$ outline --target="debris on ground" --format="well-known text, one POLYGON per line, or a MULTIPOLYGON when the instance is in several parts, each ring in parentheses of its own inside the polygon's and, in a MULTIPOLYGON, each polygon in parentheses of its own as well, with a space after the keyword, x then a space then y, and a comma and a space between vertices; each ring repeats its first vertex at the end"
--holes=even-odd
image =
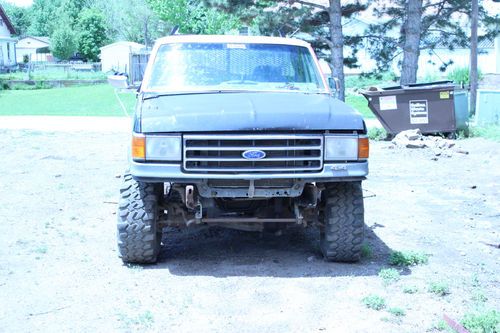
POLYGON ((469 152, 461 148, 457 147, 455 141, 438 136, 424 136, 419 129, 409 130, 403 131, 396 135, 392 141, 396 148, 428 148, 432 150, 434 157, 433 159, 438 159, 435 157, 441 156, 452 157, 453 153, 468 154, 469 152))

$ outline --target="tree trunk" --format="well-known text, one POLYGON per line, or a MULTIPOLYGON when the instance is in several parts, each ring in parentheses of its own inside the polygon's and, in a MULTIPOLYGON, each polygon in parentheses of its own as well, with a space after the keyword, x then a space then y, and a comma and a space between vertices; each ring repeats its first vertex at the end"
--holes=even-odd
POLYGON ((400 84, 403 85, 413 83, 415 83, 417 79, 419 52, 421 30, 422 8, 422 0, 408 0, 406 7, 406 16, 403 28, 404 45, 403 48, 403 59, 400 84))
POLYGON ((331 49, 331 62, 332 76, 337 78, 340 82, 340 89, 338 93, 338 98, 343 101, 345 100, 345 95, 344 72, 343 63, 344 59, 343 54, 343 35, 341 22, 342 14, 340 0, 330 0, 329 13, 330 23, 329 27, 330 31, 331 49))
POLYGON ((470 70, 469 76, 470 86, 470 114, 475 114, 476 102, 477 96, 478 76, 477 59, 478 37, 478 0, 472 0, 471 25, 471 29, 470 70))

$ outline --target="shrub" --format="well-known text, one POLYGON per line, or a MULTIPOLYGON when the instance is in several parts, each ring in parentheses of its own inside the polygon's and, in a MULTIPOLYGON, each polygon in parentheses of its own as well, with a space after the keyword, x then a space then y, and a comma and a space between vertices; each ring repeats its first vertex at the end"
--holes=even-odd
POLYGON ((362 301, 365 305, 368 308, 373 309, 378 311, 386 307, 386 302, 384 298, 377 295, 370 295, 363 298, 362 301))
POLYGON ((393 251, 390 256, 389 261, 389 265, 400 266, 410 266, 428 263, 428 255, 424 253, 415 251, 393 251))
POLYGON ((379 128, 375 127, 377 128, 369 128, 368 131, 368 135, 369 139, 376 141, 381 141, 386 139, 387 137, 387 133, 384 128, 379 128))
POLYGON ((478 312, 465 314, 463 319, 461 321, 462 325, 471 333, 493 333, 500 332, 500 312, 493 310, 478 312))
POLYGON ((450 294, 450 289, 448 283, 443 281, 435 281, 437 282, 432 282, 429 284, 428 291, 435 294, 439 296, 445 296, 449 294, 450 294))
MULTIPOLYGON (((467 85, 470 84, 469 73, 469 68, 467 67, 457 67, 452 70, 452 71, 448 73, 447 78, 457 84, 462 84, 462 83, 467 85)), ((479 81, 483 76, 482 73, 478 69, 478 77, 479 81)))
POLYGON ((388 285, 398 281, 400 280, 400 275, 398 271, 396 269, 392 268, 387 268, 389 269, 383 269, 379 272, 378 276, 382 278, 384 283, 384 285, 388 285))
POLYGON ((405 310, 401 308, 397 307, 392 307, 387 310, 387 311, 393 315, 398 317, 405 316, 406 314, 405 310))
POLYGON ((409 286, 404 286, 403 289, 403 293, 410 294, 414 294, 418 292, 418 287, 413 285, 409 286))

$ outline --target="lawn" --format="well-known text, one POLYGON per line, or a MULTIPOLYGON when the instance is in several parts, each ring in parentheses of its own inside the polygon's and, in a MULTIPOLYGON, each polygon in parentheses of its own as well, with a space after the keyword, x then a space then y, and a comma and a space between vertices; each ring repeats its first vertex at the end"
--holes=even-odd
MULTIPOLYGON (((114 89, 110 86, 105 84, 103 85, 85 86, 53 89, 29 90, 10 90, 0 91, 0 116, 12 115, 17 116, 23 115, 71 116, 124 116, 124 113, 114 94, 114 89)), ((135 95, 132 93, 119 93, 120 98, 126 107, 128 113, 132 115, 135 102, 135 95)))
MULTIPOLYGON (((10 90, 0 91, 0 116, 13 115, 41 115, 64 116, 123 116, 124 114, 116 98, 112 86, 106 85, 83 86, 66 88, 31 90, 10 90)), ((367 106, 367 101, 362 95, 348 95, 346 99, 348 104, 360 112, 367 118, 373 118, 373 115, 367 106)), ((125 105, 129 114, 132 114, 135 102, 135 95, 132 93, 119 93, 120 98, 125 105)))
MULTIPOLYGON (((102 72, 91 72, 70 70, 58 69, 48 69, 46 70, 36 70, 31 73, 29 79, 34 80, 72 80, 76 79, 91 80, 99 80, 106 79, 106 74, 102 72)), ((24 80, 28 79, 28 73, 21 71, 16 72, 0 74, 0 80, 24 80)))
POLYGON ((368 102, 364 96, 356 94, 350 94, 346 95, 346 103, 355 109, 363 115, 363 117, 368 118, 375 118, 374 114, 371 111, 368 106, 368 102))

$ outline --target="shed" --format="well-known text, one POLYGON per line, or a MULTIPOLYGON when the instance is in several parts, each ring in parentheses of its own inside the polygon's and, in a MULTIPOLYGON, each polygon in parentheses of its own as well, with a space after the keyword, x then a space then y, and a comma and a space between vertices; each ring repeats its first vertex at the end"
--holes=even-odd
POLYGON ((18 63, 23 63, 26 56, 27 56, 29 61, 40 62, 52 61, 52 56, 50 53, 50 39, 47 37, 27 36, 18 40, 16 47, 16 58, 18 63))
POLYGON ((122 41, 111 44, 105 46, 100 49, 101 53, 100 57, 102 66, 102 71, 107 72, 113 70, 121 72, 129 72, 130 66, 130 55, 139 52, 146 47, 141 44, 133 42, 122 41))

